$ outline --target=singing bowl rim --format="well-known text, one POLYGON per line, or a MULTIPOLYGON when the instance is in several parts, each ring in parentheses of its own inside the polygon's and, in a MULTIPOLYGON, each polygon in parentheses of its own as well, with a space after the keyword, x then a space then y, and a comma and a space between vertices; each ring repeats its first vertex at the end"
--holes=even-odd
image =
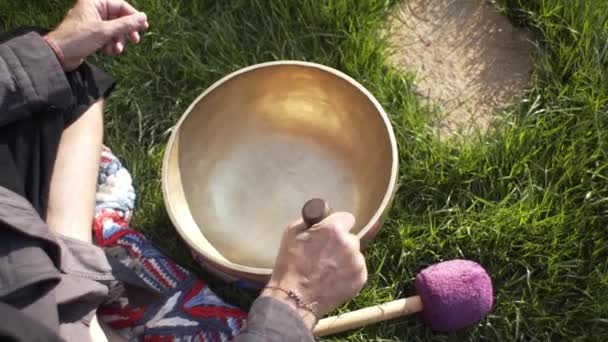
POLYGON ((392 202, 396 190, 399 162, 397 144, 392 124, 387 114, 379 102, 366 88, 353 78, 338 70, 318 63, 293 60, 280 60, 255 64, 239 69, 219 79, 206 89, 191 103, 171 130, 171 134, 165 149, 162 166, 161 184, 164 203, 170 219, 181 238, 187 243, 188 247, 224 269, 230 270, 238 274, 248 274, 257 278, 268 277, 272 274, 273 268, 261 268, 242 265, 231 262, 224 258, 218 258, 197 245, 183 228, 179 218, 174 211, 170 198, 170 191, 168 183, 168 175, 170 168, 171 153, 176 143, 182 124, 190 115, 194 107, 206 96, 225 83, 242 74, 267 67, 282 66, 299 66, 317 69, 331 74, 347 82, 358 90, 371 102, 383 121, 390 144, 392 161, 389 182, 381 202, 371 218, 366 224, 356 235, 361 240, 376 224, 380 225, 392 202))

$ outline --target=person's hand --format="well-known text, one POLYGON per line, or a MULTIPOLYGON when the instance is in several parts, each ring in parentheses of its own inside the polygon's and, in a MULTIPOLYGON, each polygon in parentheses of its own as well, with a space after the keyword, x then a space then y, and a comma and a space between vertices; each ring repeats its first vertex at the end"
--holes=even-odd
POLYGON ((75 6, 71 9, 58 27, 46 35, 47 39, 58 48, 63 56, 63 66, 65 71, 71 71, 77 68, 86 58, 100 49, 111 55, 117 55, 123 52, 127 39, 136 45, 140 40, 139 32, 147 29, 149 25, 145 14, 136 10, 124 0, 78 0, 75 6))
MULTIPOLYGON (((294 291, 304 303, 314 304, 318 318, 357 295, 367 280, 367 271, 364 257, 360 251, 360 243, 357 237, 349 232, 354 224, 354 217, 349 213, 339 212, 331 215, 308 230, 301 220, 290 225, 284 234, 275 265, 273 274, 267 286, 280 288, 294 291)), ((284 301, 296 309, 307 325, 312 328, 316 318, 305 310, 296 306, 294 301, 281 291, 270 288, 263 290, 262 296, 272 296, 284 301)))

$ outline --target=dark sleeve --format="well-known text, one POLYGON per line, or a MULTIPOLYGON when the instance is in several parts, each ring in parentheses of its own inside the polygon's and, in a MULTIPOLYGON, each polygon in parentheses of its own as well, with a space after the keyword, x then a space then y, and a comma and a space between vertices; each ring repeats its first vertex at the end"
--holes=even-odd
POLYGON ((66 74, 69 83, 71 88, 71 92, 74 99, 73 104, 70 109, 63 112, 65 125, 67 127, 82 115, 92 105, 98 100, 108 98, 116 86, 116 82, 112 77, 96 66, 85 61, 79 68, 66 74))
POLYGON ((41 35, 36 32, 25 32, 0 43, 0 126, 4 126, 15 121, 23 119, 46 108, 52 108, 65 109, 73 106, 74 99, 69 81, 52 49, 45 43, 41 35))
POLYGON ((285 341, 304 342, 314 341, 312 334, 303 323, 301 319, 293 309, 280 301, 270 297, 259 297, 254 303, 251 308, 247 320, 247 327, 232 341, 239 342, 281 342, 285 341))

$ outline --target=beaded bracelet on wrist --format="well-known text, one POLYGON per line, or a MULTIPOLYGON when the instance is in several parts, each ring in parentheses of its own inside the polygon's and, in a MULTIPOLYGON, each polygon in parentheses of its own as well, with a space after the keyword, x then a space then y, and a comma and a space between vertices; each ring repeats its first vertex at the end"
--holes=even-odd
POLYGON ((285 293, 288 297, 294 301, 297 307, 305 310, 311 313, 315 319, 315 325, 318 321, 317 310, 314 307, 316 303, 305 303, 302 299, 298 294, 298 293, 292 290, 287 290, 280 287, 272 286, 266 286, 265 289, 269 289, 281 291, 281 292, 285 293))

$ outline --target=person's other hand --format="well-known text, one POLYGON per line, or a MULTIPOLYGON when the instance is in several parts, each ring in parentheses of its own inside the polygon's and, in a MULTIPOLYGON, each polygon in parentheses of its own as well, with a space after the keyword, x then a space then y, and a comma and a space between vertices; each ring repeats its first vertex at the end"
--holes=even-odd
MULTIPOLYGON (((360 243, 358 238, 349 232, 355 222, 354 217, 349 213, 339 212, 331 215, 308 230, 301 220, 290 225, 284 234, 275 265, 273 274, 268 284, 271 287, 279 287, 287 291, 292 290, 296 292, 305 303, 315 303, 318 318, 337 307, 358 294, 367 280, 367 271, 364 257, 360 251, 360 243)), ((315 317, 305 310, 298 308, 293 301, 282 292, 274 289, 265 289, 262 295, 272 296, 283 300, 287 303, 296 308, 306 324, 311 328, 315 321, 315 317)))
POLYGON ((69 11, 64 19, 55 30, 47 34, 46 38, 56 45, 64 56, 64 70, 69 71, 76 69, 86 58, 100 49, 111 55, 118 55, 123 52, 127 39, 136 45, 140 40, 139 32, 147 29, 149 25, 145 14, 138 11, 124 0, 78 0, 75 6, 69 11))

